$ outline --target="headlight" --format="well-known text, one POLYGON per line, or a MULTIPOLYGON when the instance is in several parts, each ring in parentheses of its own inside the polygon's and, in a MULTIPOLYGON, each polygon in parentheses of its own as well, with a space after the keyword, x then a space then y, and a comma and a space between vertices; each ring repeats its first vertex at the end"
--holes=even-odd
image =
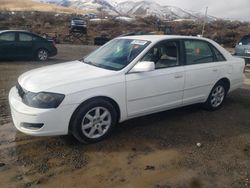
POLYGON ((66 95, 54 93, 43 92, 37 93, 28 92, 24 95, 23 100, 23 101, 26 105, 37 108, 56 108, 60 105, 63 100, 65 96, 66 95))

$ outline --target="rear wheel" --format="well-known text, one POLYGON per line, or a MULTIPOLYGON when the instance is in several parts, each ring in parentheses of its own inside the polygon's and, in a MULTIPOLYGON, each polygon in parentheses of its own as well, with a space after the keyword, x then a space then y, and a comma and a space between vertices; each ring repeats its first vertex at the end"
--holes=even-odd
POLYGON ((71 130, 71 131, 73 135, 79 142, 84 143, 92 143, 100 141, 109 136, 113 129, 117 121, 117 113, 112 105, 112 104, 105 100, 101 99, 98 99, 91 101, 84 104, 77 110, 72 119, 71 130))
POLYGON ((224 101, 227 93, 227 88, 225 83, 221 81, 215 85, 210 93, 210 94, 207 100, 204 104, 204 107, 209 110, 216 110, 222 107, 224 101))
POLYGON ((39 49, 37 52, 36 56, 39 61, 44 61, 48 60, 49 55, 47 50, 45 49, 39 49))

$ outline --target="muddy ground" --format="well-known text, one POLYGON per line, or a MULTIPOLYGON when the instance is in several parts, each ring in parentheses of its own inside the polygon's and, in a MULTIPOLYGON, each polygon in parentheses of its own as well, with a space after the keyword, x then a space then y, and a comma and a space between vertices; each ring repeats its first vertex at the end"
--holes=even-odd
MULTIPOLYGON (((242 88, 230 94, 221 110, 214 112, 209 112, 201 109, 199 105, 195 105, 134 119, 119 125, 113 135, 108 139, 99 143, 90 145, 79 145, 75 140, 68 136, 52 137, 31 137, 16 131, 11 121, 7 98, 8 91, 16 82, 17 76, 28 70, 45 65, 36 62, 23 60, 24 61, 0 61, 0 188, 17 187, 23 188, 36 187, 57 188, 82 187, 121 187, 138 188, 142 187, 163 188, 198 188, 202 187, 237 188, 250 187, 250 68, 246 73, 248 79, 242 88), (197 147, 196 143, 201 143, 201 147, 197 147)), ((49 60, 48 64, 58 63, 64 61, 77 59, 96 48, 92 46, 71 46, 59 45, 59 55, 49 60)))

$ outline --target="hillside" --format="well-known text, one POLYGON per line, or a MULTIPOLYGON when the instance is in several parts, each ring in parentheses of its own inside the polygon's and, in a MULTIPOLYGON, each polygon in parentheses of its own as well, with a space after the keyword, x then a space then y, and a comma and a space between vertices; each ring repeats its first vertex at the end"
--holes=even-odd
MULTIPOLYGON (((52 12, 39 12, 19 11, 14 13, 7 11, 0 11, 0 30, 11 29, 21 29, 28 30, 41 35, 48 34, 51 38, 56 37, 57 42, 78 44, 81 43, 87 43, 92 44, 95 37, 102 36, 106 36, 109 38, 113 38, 123 34, 134 32, 141 32, 146 33, 151 32, 158 33, 155 31, 165 31, 169 30, 170 34, 195 36, 201 34, 202 26, 202 22, 194 21, 196 22, 184 21, 175 22, 175 21, 157 22, 157 18, 153 17, 139 18, 141 17, 136 18, 132 21, 127 21, 110 18, 111 19, 104 19, 100 21, 94 21, 88 20, 88 32, 87 36, 83 36, 82 40, 66 39, 69 32, 70 21, 74 14, 59 14, 52 12)), ((234 22, 222 20, 216 20, 208 23, 205 28, 205 37, 210 38, 227 47, 233 47, 242 35, 249 34, 250 28, 250 24, 246 22, 242 22, 234 21, 234 22)))
POLYGON ((0 9, 2 11, 35 11, 48 12, 67 13, 76 13, 76 12, 80 13, 84 13, 86 12, 82 10, 78 10, 71 8, 69 8, 57 5, 52 4, 48 4, 39 2, 37 2, 30 0, 1 0, 1 4, 0 9))

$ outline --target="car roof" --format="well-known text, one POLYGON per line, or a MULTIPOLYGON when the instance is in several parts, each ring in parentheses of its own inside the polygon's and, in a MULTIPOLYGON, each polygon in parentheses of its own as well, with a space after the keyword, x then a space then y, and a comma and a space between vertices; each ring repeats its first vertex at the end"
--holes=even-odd
POLYGON ((19 32, 32 33, 26 30, 0 30, 0 33, 9 32, 19 32))
POLYGON ((152 42, 156 42, 161 40, 174 39, 199 39, 203 40, 210 41, 209 39, 202 37, 189 36, 177 35, 136 35, 132 36, 122 36, 117 38, 121 38, 127 39, 140 40, 146 40, 152 42))

